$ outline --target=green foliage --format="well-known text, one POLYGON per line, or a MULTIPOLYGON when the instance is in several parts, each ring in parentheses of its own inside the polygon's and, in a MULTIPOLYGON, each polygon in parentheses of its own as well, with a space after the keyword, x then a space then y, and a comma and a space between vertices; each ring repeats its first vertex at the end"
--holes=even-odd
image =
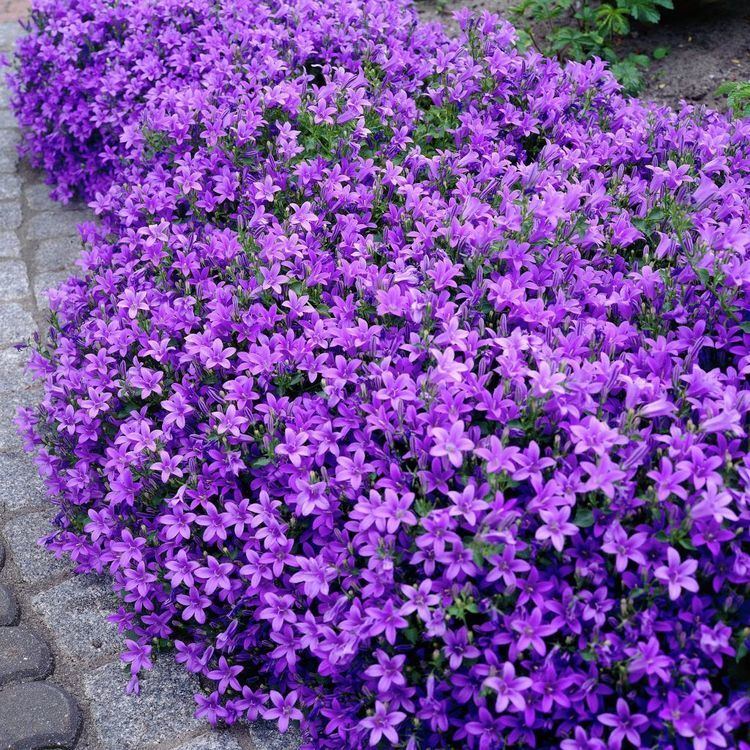
MULTIPOLYGON (((544 54, 553 54, 562 59, 584 60, 596 56, 609 62, 614 73, 627 92, 636 93, 643 86, 642 72, 649 62, 648 56, 632 54, 625 57, 619 57, 614 48, 615 41, 630 34, 634 22, 655 24, 659 22, 662 10, 673 8, 672 0, 523 0, 512 10, 522 34, 522 43, 531 44, 544 54)), ((654 51, 654 58, 661 59, 668 53, 668 49, 661 47, 654 51)))
POLYGON ((726 96, 729 109, 735 117, 750 117, 750 81, 737 82, 729 81, 720 86, 717 90, 717 94, 726 96))

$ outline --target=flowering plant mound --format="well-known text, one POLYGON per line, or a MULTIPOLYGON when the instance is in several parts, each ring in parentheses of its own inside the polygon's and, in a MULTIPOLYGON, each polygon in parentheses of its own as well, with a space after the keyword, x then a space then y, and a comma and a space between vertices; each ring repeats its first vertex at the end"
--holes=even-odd
POLYGON ((14 75, 17 112, 28 129, 23 149, 48 168, 61 196, 86 194, 102 222, 84 227, 83 277, 65 282, 52 297, 52 328, 31 363, 46 388, 39 407, 19 419, 61 512, 49 548, 70 555, 81 572, 109 571, 123 604, 114 618, 127 634, 132 690, 155 650, 174 646, 177 660, 206 681, 197 713, 212 722, 264 717, 284 730, 298 719, 310 748, 676 748, 749 747, 750 473, 747 436, 750 408, 750 124, 686 107, 679 114, 622 97, 602 64, 559 64, 515 49, 513 29, 495 17, 461 15, 463 36, 453 41, 398 2, 299 0, 217 4, 197 0, 163 11, 134 0, 118 4, 39 2, 14 75))

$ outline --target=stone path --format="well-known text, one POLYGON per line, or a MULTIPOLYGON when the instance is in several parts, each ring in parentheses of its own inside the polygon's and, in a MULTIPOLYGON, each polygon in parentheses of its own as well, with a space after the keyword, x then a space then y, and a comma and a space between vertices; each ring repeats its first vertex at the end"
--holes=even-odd
POLYGON ((9 22, 14 21, 22 17, 28 12, 29 4, 28 0, 0 0, 0 23, 9 22))
MULTIPOLYGON (((45 289, 72 273, 81 248, 76 223, 91 217, 86 208, 64 207, 50 201, 40 175, 19 164, 16 155, 18 131, 8 105, 8 92, 0 85, 0 750, 40 750, 54 747, 81 750, 290 750, 299 744, 262 723, 213 732, 193 717, 193 694, 200 690, 197 681, 167 656, 158 659, 153 670, 143 679, 141 696, 125 695, 127 677, 118 659, 122 641, 105 617, 116 607, 107 580, 73 575, 69 563, 56 559, 36 541, 51 529, 52 509, 31 459, 25 454, 12 422, 18 406, 33 404, 39 393, 23 369, 27 354, 15 345, 30 338, 44 321, 45 289)), ((0 52, 8 52, 21 30, 16 23, 0 23, 0 52)))

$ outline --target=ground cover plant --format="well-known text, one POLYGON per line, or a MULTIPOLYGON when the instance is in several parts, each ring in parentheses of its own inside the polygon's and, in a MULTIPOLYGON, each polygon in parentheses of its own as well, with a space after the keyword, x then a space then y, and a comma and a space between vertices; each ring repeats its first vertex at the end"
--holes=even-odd
POLYGON ((728 108, 734 117, 750 117, 750 82, 746 81, 727 81, 716 90, 718 94, 726 96, 728 108))
MULTIPOLYGON (((658 24, 664 11, 673 9, 673 0, 521 0, 512 10, 528 41, 544 54, 556 55, 561 59, 585 60, 591 57, 598 57, 609 62, 616 77, 628 92, 636 94, 643 84, 642 73, 649 63, 648 55, 631 53, 625 56, 618 54, 615 44, 630 34, 635 24, 658 24)), ((669 53, 664 47, 655 49, 654 55, 658 60, 669 53)))
POLYGON ((626 98, 601 62, 561 64, 515 47, 513 28, 493 16, 461 14, 461 39, 419 23, 408 4, 365 0, 156 4, 38 1, 12 77, 25 154, 48 170, 58 197, 85 196, 101 221, 84 227, 82 274, 53 293, 51 329, 30 362, 45 388, 42 402, 19 419, 60 513, 48 547, 72 558, 81 572, 109 572, 123 604, 113 618, 129 636, 124 657, 133 691, 157 651, 168 651, 205 682, 197 713, 212 723, 264 717, 284 730, 299 720, 308 748, 590 748, 747 748, 750 539, 748 432, 750 354, 750 124, 686 106, 680 113, 626 98))

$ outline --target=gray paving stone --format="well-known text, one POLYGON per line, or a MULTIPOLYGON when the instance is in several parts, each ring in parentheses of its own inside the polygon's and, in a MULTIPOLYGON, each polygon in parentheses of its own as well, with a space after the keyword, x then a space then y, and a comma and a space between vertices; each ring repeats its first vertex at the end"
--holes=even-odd
POLYGON ((0 691, 0 726, 3 730, 0 736, 0 750, 40 750, 51 747, 62 748, 69 750, 74 747, 81 721, 81 715, 77 706, 68 693, 56 685, 46 682, 34 682, 22 684, 11 685, 0 691))
POLYGON ((19 610, 17 600, 12 590, 7 586, 0 584, 0 627, 5 627, 17 624, 19 616, 19 610))
POLYGON ((35 383, 26 365, 30 355, 30 349, 10 347, 5 349, 0 349, 0 392, 28 390, 30 384, 35 383))
MULTIPOLYGON (((24 451, 22 439, 18 433, 15 425, 3 419, 0 423, 0 454, 11 455, 19 455, 24 451)), ((5 503, 4 499, 0 498, 0 511, 4 513, 5 507, 5 503)), ((0 405, 0 412, 6 412, 6 406, 0 405)))
POLYGON ((17 126, 17 122, 15 117, 12 111, 7 109, 0 111, 0 127, 8 128, 17 126))
POLYGON ((26 679, 41 679, 50 674, 52 667, 52 658, 48 647, 41 639, 24 626, 11 626, 9 627, 0 627, 0 686, 26 679))
POLYGON ((19 258, 21 254, 21 246, 17 234, 13 231, 2 231, 0 234, 0 257, 6 257, 19 258))
POLYGON ((5 547, 1 539, 0 540, 0 569, 1 571, 3 567, 6 559, 5 547))
POLYGON ((20 516, 6 523, 3 530, 9 553, 22 579, 30 584, 49 580, 70 571, 71 567, 66 561, 56 558, 38 543, 39 539, 54 530, 50 520, 54 515, 54 509, 45 510, 20 516))
POLYGON ((5 301, 24 298, 30 295, 30 288, 25 263, 20 260, 0 260, 0 301, 5 301))
POLYGON ((195 707, 193 696, 199 689, 197 681, 178 665, 167 658, 161 658, 155 662, 153 670, 145 674, 141 682, 141 692, 139 696, 126 694, 124 689, 130 674, 115 664, 102 666, 84 678, 84 689, 93 724, 92 728, 101 746, 101 750, 142 750, 146 747, 166 740, 179 741, 180 736, 205 725, 193 716, 195 707))
MULTIPOLYGON (((11 456, 23 454, 23 442, 15 422, 19 408, 26 406, 30 403, 30 394, 19 390, 6 392, 0 402, 0 465, 11 456)), ((0 509, 4 504, 4 497, 0 494, 0 509)))
POLYGON ((25 32, 17 21, 0 23, 0 50, 4 51, 8 51, 13 49, 16 40, 25 32))
POLYGON ((230 736, 224 732, 213 732, 193 739, 179 746, 176 750, 242 750, 241 746, 230 736))
MULTIPOLYGON (((15 160, 17 166, 19 162, 19 159, 16 144, 4 143, 0 143, 0 156, 4 161, 11 162, 15 160)), ((12 191, 7 188, 3 189, 2 200, 18 202, 19 206, 21 205, 21 190, 12 191)), ((0 177, 0 182, 12 182, 17 179, 17 169, 10 173, 3 173, 0 177)), ((3 134, 11 131, 0 129, 0 141, 3 141, 3 134)), ((18 134, 17 130, 11 132, 18 134)))
MULTIPOLYGON (((6 152, 0 152, 0 174, 16 173, 18 163, 18 159, 17 155, 6 152)), ((0 108, 0 116, 5 116, 9 110, 0 108)))
POLYGON ((105 579, 97 579, 92 576, 78 575, 34 596, 32 601, 35 611, 43 618, 51 633, 59 652, 87 663, 105 656, 116 657, 122 650, 124 643, 115 626, 107 621, 107 616, 117 608, 117 601, 105 579))
POLYGON ((2 303, 0 306, 0 346, 22 342, 32 337, 36 329, 34 320, 30 313, 17 303, 2 303))
MULTIPOLYGON (((49 196, 51 188, 42 181, 36 182, 30 182, 25 179, 23 188, 24 196, 27 202, 29 208, 33 211, 46 211, 51 210, 58 205, 53 202, 49 196)), ((38 173, 34 172, 30 174, 35 175, 38 173)))
MULTIPOLYGON (((15 230, 19 228, 22 222, 22 214, 19 200, 4 201, 0 202, 0 231, 4 231, 15 230)), ((6 158, 0 155, 0 163, 6 158)))
POLYGON ((3 456, 0 460, 0 507, 4 501, 6 513, 29 509, 46 505, 47 499, 44 484, 33 460, 29 454, 25 453, 18 456, 3 456))
POLYGON ((55 288, 72 275, 67 271, 51 271, 36 274, 33 282, 34 294, 37 306, 41 310, 48 310, 49 306, 48 292, 51 288, 55 288))
POLYGON ((41 241, 34 255, 34 263, 36 270, 46 272, 51 271, 74 270, 76 260, 80 257, 82 250, 82 243, 79 236, 65 237, 41 241))
POLYGON ((77 225, 82 222, 91 221, 91 214, 87 211, 76 210, 67 212, 53 211, 46 211, 32 216, 28 224, 28 237, 33 240, 52 239, 68 236, 78 236, 77 225))
MULTIPOLYGON (((16 149, 20 140, 20 132, 18 128, 14 126, 10 127, 0 128, 0 149, 16 149)), ((20 185, 14 194, 15 195, 20 194, 20 185)))
POLYGON ((284 734, 280 733, 275 722, 258 721, 247 725, 247 733, 254 747, 260 750, 298 750, 302 741, 298 732, 292 727, 284 734))
MULTIPOLYGON (((15 198, 20 195, 21 185, 20 180, 16 174, 3 174, 0 178, 0 200, 5 200, 15 198)), ((6 131, 0 130, 0 134, 6 131)))
POLYGON ((28 207, 33 211, 49 211, 53 210, 57 212, 83 211, 87 210, 85 204, 79 201, 72 201, 67 204, 63 204, 53 201, 50 197, 51 186, 45 183, 44 178, 44 173, 36 170, 24 169, 24 178, 23 191, 28 207))

